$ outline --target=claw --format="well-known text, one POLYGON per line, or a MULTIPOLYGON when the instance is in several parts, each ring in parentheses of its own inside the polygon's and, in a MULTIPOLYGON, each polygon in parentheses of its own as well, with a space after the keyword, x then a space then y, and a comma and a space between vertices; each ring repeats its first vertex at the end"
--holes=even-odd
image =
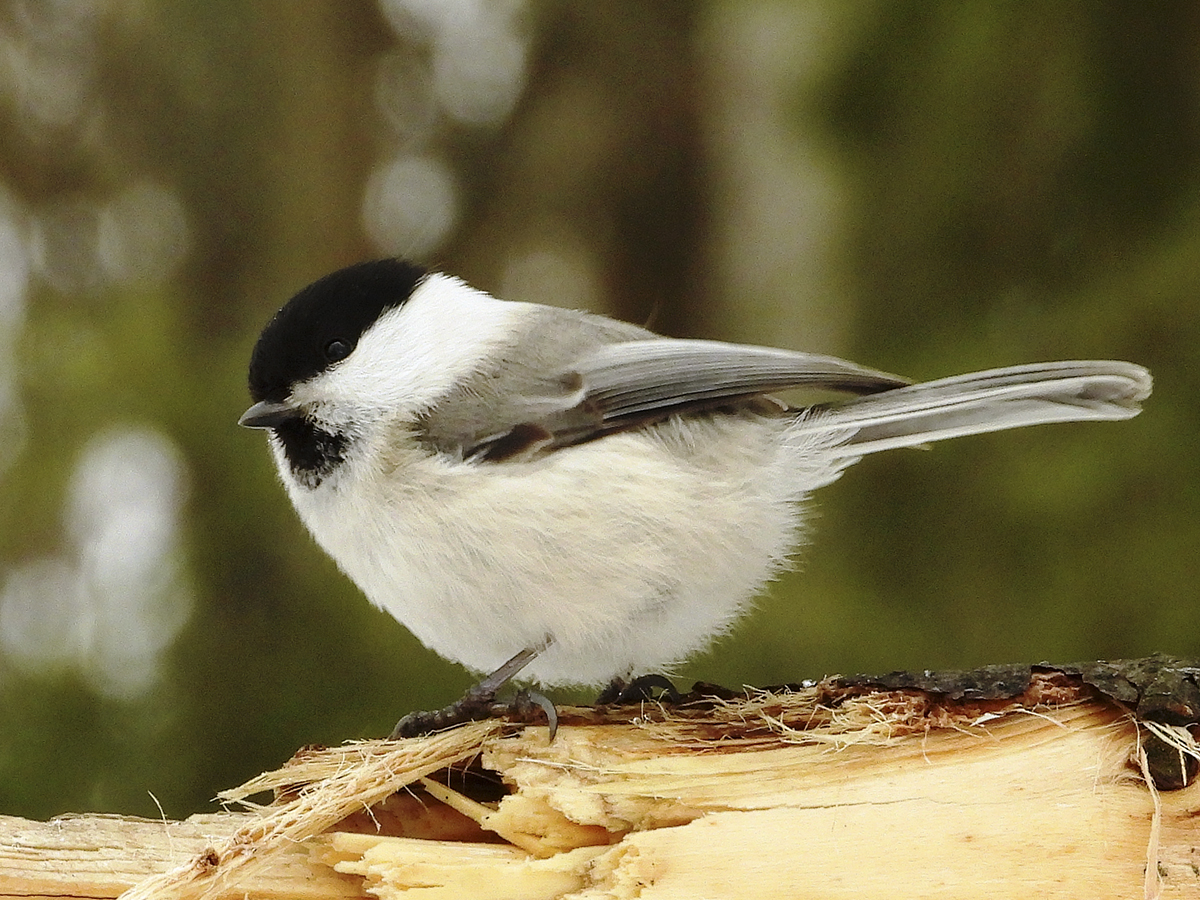
POLYGON ((551 700, 541 693, 530 689, 526 689, 519 692, 514 698, 510 706, 510 711, 522 718, 528 718, 534 709, 539 709, 545 714, 549 730, 549 739, 552 743, 556 735, 559 721, 556 707, 551 700))

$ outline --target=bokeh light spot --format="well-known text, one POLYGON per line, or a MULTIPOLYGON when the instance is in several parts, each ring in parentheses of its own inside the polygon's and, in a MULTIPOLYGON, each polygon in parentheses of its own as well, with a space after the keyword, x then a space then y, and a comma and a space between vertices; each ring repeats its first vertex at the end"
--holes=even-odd
POLYGON ((66 532, 70 546, 61 556, 39 559, 12 569, 0 594, 0 649, 21 670, 39 674, 73 665, 103 695, 129 700, 149 690, 158 678, 162 654, 188 618, 193 600, 184 572, 180 535, 181 508, 186 498, 186 477, 179 451, 163 434, 146 428, 123 425, 94 437, 84 449, 70 482, 66 507, 66 532))
POLYGON ((403 155, 381 166, 369 177, 363 209, 365 229, 376 245, 383 251, 391 254, 421 257, 430 253, 448 236, 458 220, 458 190, 454 177, 446 164, 436 157, 403 155))

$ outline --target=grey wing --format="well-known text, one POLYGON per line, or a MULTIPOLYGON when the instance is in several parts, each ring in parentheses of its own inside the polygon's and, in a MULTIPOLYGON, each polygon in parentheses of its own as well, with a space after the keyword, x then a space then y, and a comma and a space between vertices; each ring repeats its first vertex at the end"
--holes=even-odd
POLYGON ((466 457, 493 460, 581 443, 615 432, 660 421, 673 415, 752 403, 768 392, 804 386, 866 395, 908 384, 905 380, 832 357, 712 341, 667 339, 635 328, 614 330, 608 321, 589 317, 570 323, 577 327, 554 334, 540 328, 540 341, 525 340, 497 369, 482 375, 427 416, 427 432, 438 449, 466 457))
POLYGON ((581 391, 577 403, 558 417, 551 417, 547 423, 561 440, 571 441, 571 431, 581 424, 573 421, 582 412, 593 428, 605 430, 635 426, 681 412, 718 408, 771 392, 797 388, 813 388, 869 395, 908 384, 907 380, 833 357, 755 346, 712 341, 658 339, 607 344, 581 356, 573 370, 581 391))
POLYGON ((1046 422, 1129 418, 1152 389, 1150 376, 1141 366, 1115 361, 1068 361, 1008 367, 912 385, 904 379, 832 357, 722 342, 666 339, 633 325, 581 312, 528 305, 529 325, 486 366, 473 374, 418 419, 418 436, 434 450, 465 458, 496 460, 582 443, 618 431, 657 422, 676 414, 734 407, 762 407, 764 394, 800 386, 861 395, 837 407, 817 409, 802 419, 806 430, 838 432, 844 442, 846 464, 865 454, 893 447, 913 446, 952 437, 1046 422))

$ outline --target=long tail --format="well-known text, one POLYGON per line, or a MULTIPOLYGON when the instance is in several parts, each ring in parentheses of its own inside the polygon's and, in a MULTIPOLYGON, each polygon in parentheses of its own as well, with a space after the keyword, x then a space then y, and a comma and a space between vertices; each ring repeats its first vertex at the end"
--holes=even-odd
POLYGON ((906 386, 854 399, 808 420, 808 425, 817 430, 854 432, 842 446, 847 464, 858 457, 886 449, 916 446, 943 439, 1052 422, 1129 419, 1140 413, 1140 403, 1151 394, 1152 375, 1141 366, 1121 361, 1065 361, 1005 367, 906 386))

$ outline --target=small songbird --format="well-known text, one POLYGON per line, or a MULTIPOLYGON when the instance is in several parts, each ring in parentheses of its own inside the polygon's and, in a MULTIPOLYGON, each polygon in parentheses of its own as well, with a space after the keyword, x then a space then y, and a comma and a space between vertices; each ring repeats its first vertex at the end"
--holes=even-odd
POLYGON ((1151 376, 1141 366, 1117 361, 1068 361, 1011 366, 918 384, 829 356, 711 341, 666 338, 634 325, 581 311, 495 299, 457 279, 396 259, 360 263, 326 276, 297 293, 266 325, 252 354, 248 381, 253 402, 239 423, 265 430, 286 491, 311 534, 374 604, 390 613, 432 650, 479 673, 497 672, 474 693, 488 697, 514 672, 539 685, 592 685, 664 669, 706 646, 746 613, 754 597, 785 564, 797 540, 806 498, 866 454, 966 435, 1050 422, 1131 419, 1151 392, 1151 376), (794 387, 852 394, 842 403, 793 409, 770 395, 794 387))

